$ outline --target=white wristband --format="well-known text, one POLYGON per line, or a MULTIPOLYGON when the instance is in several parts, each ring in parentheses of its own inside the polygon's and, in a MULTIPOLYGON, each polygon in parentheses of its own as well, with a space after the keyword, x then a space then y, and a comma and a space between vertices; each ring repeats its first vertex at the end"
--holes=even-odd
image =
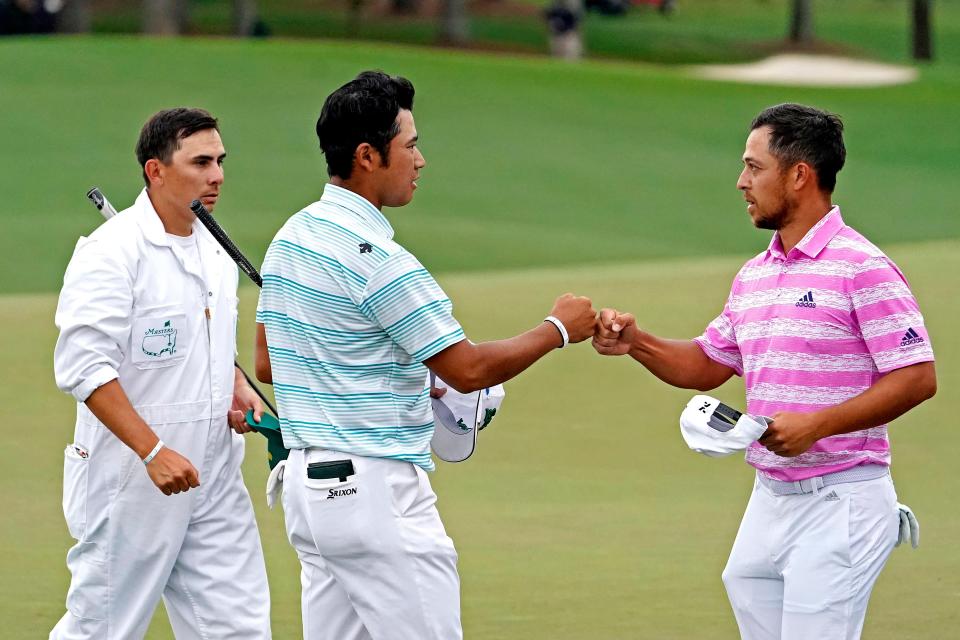
POLYGON ((551 315, 546 317, 543 321, 553 324, 557 329, 561 335, 562 339, 562 345, 558 348, 563 348, 569 344, 569 336, 565 327, 561 321, 557 318, 551 315))
POLYGON ((165 446, 163 440, 159 440, 155 446, 147 456, 143 460, 143 464, 146 465, 150 463, 154 459, 161 449, 165 446))

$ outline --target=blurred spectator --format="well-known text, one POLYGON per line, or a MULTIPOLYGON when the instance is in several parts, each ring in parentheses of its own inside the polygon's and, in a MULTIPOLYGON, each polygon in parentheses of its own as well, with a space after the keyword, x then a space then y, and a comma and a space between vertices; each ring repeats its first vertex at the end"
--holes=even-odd
POLYGON ((56 25, 55 14, 63 5, 63 0, 0 0, 0 35, 24 34, 33 33, 49 33, 54 31, 56 25))
POLYGON ((577 60, 583 57, 583 46, 579 27, 582 17, 582 13, 573 0, 557 0, 554 4, 548 7, 544 13, 548 28, 550 48, 553 56, 570 60, 577 60))

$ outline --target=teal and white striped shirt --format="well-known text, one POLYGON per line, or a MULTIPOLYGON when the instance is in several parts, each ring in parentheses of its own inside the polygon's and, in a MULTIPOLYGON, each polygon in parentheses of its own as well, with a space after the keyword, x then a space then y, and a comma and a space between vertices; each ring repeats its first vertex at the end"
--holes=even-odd
POLYGON ((386 218, 370 202, 350 191, 327 183, 322 198, 291 217, 272 240, 262 268, 263 284, 256 320, 265 325, 282 433, 287 448, 319 447, 359 455, 405 460, 431 471, 434 466, 428 449, 434 426, 423 360, 466 338, 452 311, 452 304, 435 280, 413 255, 392 240, 393 230, 386 218))

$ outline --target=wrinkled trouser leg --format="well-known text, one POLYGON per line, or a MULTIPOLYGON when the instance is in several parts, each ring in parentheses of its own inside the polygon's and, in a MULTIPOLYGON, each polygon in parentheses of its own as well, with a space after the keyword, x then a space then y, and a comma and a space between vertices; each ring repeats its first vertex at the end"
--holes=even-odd
POLYGON ((302 602, 305 639, 312 640, 454 640, 461 638, 459 580, 456 568, 457 556, 452 542, 446 534, 436 508, 436 499, 425 472, 415 465, 399 461, 355 456, 329 451, 312 449, 292 451, 285 473, 283 501, 289 539, 301 557, 302 602), (310 462, 352 459, 356 473, 342 482, 336 479, 319 481, 306 478, 306 465, 310 462))
POLYGON ((238 629, 231 637, 269 638, 269 601, 261 551, 249 499, 238 472, 244 443, 223 424, 211 431, 209 421, 153 426, 167 445, 188 458, 200 472, 201 488, 166 497, 152 482, 138 457, 102 426, 78 425, 75 440, 90 450, 89 458, 65 457, 64 510, 70 532, 78 540, 66 557, 71 576, 66 612, 49 635, 54 639, 128 640, 144 637, 161 596, 166 593, 173 626, 178 638, 216 638, 204 629, 238 629), (230 549, 231 544, 247 545, 242 549, 230 549))
POLYGON ((833 485, 812 494, 776 496, 757 482, 722 577, 742 636, 750 640, 772 639, 793 640, 853 640, 860 637, 871 590, 895 543, 898 523, 895 492, 889 476, 868 481, 833 485), (826 500, 834 492, 838 499, 826 500))

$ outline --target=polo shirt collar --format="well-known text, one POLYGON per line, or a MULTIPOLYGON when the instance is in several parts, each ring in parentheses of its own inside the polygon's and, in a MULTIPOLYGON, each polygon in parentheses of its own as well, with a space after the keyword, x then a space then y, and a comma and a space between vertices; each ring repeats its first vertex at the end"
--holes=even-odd
MULTIPOLYGON (((811 228, 794 248, 793 251, 798 251, 813 259, 822 251, 833 238, 845 225, 838 205, 834 205, 832 209, 811 228)), ((767 250, 767 255, 783 259, 785 256, 779 232, 773 235, 767 250)))
POLYGON ((375 232, 383 235, 388 239, 393 239, 394 230, 385 216, 371 203, 361 196, 354 192, 332 184, 326 183, 320 202, 335 205, 349 212, 363 224, 375 232))

